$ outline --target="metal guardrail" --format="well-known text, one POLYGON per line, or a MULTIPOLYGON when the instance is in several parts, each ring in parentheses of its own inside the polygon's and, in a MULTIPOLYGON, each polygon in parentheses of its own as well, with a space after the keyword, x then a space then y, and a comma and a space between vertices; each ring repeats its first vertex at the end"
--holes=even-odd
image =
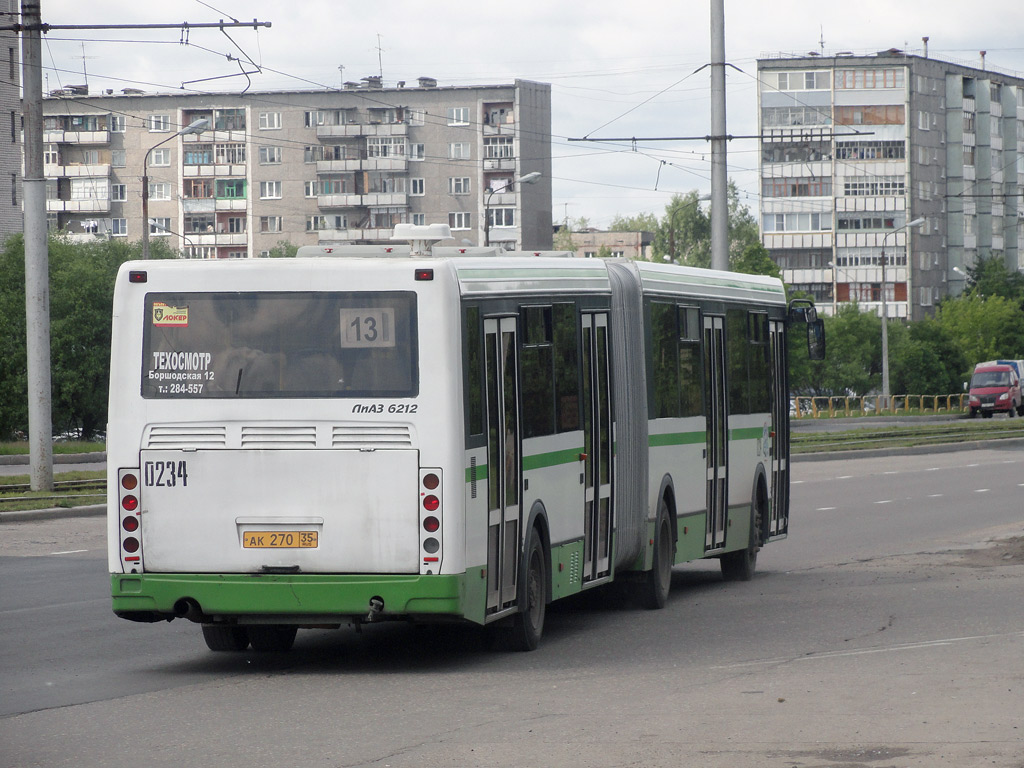
POLYGON ((967 413, 967 393, 945 395, 900 395, 885 397, 881 395, 858 397, 799 396, 794 398, 790 416, 796 419, 805 418, 832 418, 874 414, 894 415, 911 411, 926 413, 967 413))

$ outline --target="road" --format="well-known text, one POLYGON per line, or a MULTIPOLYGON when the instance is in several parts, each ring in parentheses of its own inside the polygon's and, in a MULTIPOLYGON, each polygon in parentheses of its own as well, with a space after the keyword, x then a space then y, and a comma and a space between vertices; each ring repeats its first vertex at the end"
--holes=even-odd
POLYGON ((794 463, 792 536, 763 550, 754 582, 725 584, 710 563, 676 568, 667 609, 646 613, 615 594, 586 595, 551 610, 540 650, 529 654, 490 653, 466 627, 371 626, 363 632, 304 630, 289 655, 220 655, 205 651, 197 626, 182 623, 142 625, 117 620, 109 611, 100 518, 4 524, 0 534, 0 766, 61 768, 142 762, 154 768, 189 765, 417 768, 436 766, 729 766, 845 768, 1024 767, 1024 518, 1024 450, 1010 448, 881 459, 794 463))

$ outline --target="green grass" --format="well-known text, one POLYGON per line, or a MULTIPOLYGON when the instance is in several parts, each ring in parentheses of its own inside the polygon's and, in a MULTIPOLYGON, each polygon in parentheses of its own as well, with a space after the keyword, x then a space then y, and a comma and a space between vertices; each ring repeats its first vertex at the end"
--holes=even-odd
MULTIPOLYGON (((61 441, 53 443, 53 454, 70 454, 100 452, 105 451, 105 444, 101 442, 67 441, 61 441)), ((28 441, 16 441, 12 442, 0 442, 0 455, 28 455, 30 451, 28 441)))
POLYGON ((793 432, 791 440, 791 453, 836 452, 880 448, 898 448, 942 444, 953 444, 976 441, 1024 437, 1024 419, 1001 419, 969 420, 953 423, 909 425, 888 425, 883 423, 870 426, 856 427, 838 432, 793 432))

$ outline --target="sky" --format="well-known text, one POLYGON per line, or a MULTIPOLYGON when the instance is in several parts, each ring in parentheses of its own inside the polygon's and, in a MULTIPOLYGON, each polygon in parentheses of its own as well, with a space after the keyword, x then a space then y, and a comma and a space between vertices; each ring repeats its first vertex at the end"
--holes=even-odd
MULTIPOLYGON (((130 0, 41 0, 42 21, 54 25, 213 23, 222 20, 271 22, 271 28, 166 30, 52 30, 43 37, 44 91, 87 82, 92 93, 129 87, 151 92, 185 92, 338 88, 345 81, 381 74, 386 87, 428 75, 443 85, 508 84, 519 78, 552 84, 553 219, 587 220, 591 226, 606 227, 615 217, 651 213, 661 217, 673 194, 710 193, 710 145, 702 139, 667 142, 643 141, 652 137, 703 137, 710 133, 710 1, 510 0, 504 3, 445 0, 431 4, 409 0, 299 0, 289 3, 260 0, 165 0, 157 4, 130 0), (582 138, 637 137, 635 142, 570 141, 582 138)), ((758 58, 840 52, 867 54, 894 48, 920 55, 927 35, 929 57, 978 66, 984 49, 987 68, 1024 77, 1024 1, 993 0, 977 5, 949 0, 861 0, 856 4, 823 0, 724 0, 727 71, 727 133, 741 138, 757 133, 756 63, 758 58)), ((738 138, 728 142, 728 173, 739 189, 741 203, 756 212, 758 191, 756 139, 738 138)))

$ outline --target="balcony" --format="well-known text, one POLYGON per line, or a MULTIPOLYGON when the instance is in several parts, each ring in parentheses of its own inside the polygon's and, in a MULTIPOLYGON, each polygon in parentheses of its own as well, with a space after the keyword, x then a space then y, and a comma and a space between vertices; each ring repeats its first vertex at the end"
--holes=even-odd
POLYGON ((320 195, 317 197, 318 207, 322 209, 338 208, 359 207, 366 205, 363 195, 355 194, 331 194, 327 195, 320 195))
POLYGON ((215 200, 215 211, 245 211, 247 207, 247 200, 244 198, 223 198, 215 200))
POLYGON ((325 229, 318 232, 320 244, 325 244, 366 240, 373 240, 390 241, 394 230, 388 228, 368 228, 364 229, 325 229))
POLYGON ((44 166, 44 177, 49 178, 67 177, 71 178, 92 177, 109 177, 111 169, 110 164, 84 164, 58 165, 48 164, 44 166))
POLYGON ((214 198, 186 198, 182 200, 182 209, 185 214, 196 213, 213 213, 216 209, 216 202, 214 198))
POLYGON ((183 175, 185 178, 238 177, 244 178, 246 175, 246 166, 243 164, 200 164, 196 165, 183 165, 183 175))
POLYGON ((46 200, 46 206, 47 212, 90 213, 108 213, 110 210, 110 199, 91 199, 89 200, 46 200))
POLYGON ((44 133, 44 143, 63 144, 106 144, 110 142, 110 134, 108 130, 94 131, 76 131, 54 130, 46 130, 44 133))
POLYGON ((247 234, 243 232, 241 233, 213 233, 191 234, 187 235, 188 239, 200 246, 242 246, 247 245, 247 234))
POLYGON ((510 171, 514 172, 516 168, 516 158, 485 158, 483 168, 486 171, 510 171))
POLYGON ((375 171, 399 171, 403 172, 407 171, 408 165, 408 161, 406 157, 402 156, 392 157, 368 157, 364 162, 362 170, 375 171))
POLYGON ((391 206, 407 206, 407 195, 404 193, 371 193, 363 196, 364 201, 363 205, 376 207, 391 206))
POLYGON ((317 139, 336 139, 352 137, 387 136, 406 136, 408 126, 404 123, 389 123, 385 124, 359 124, 325 125, 317 126, 317 139))
POLYGON ((321 160, 316 162, 316 172, 320 174, 346 172, 354 172, 363 170, 362 160, 358 159, 341 159, 337 160, 321 160))

